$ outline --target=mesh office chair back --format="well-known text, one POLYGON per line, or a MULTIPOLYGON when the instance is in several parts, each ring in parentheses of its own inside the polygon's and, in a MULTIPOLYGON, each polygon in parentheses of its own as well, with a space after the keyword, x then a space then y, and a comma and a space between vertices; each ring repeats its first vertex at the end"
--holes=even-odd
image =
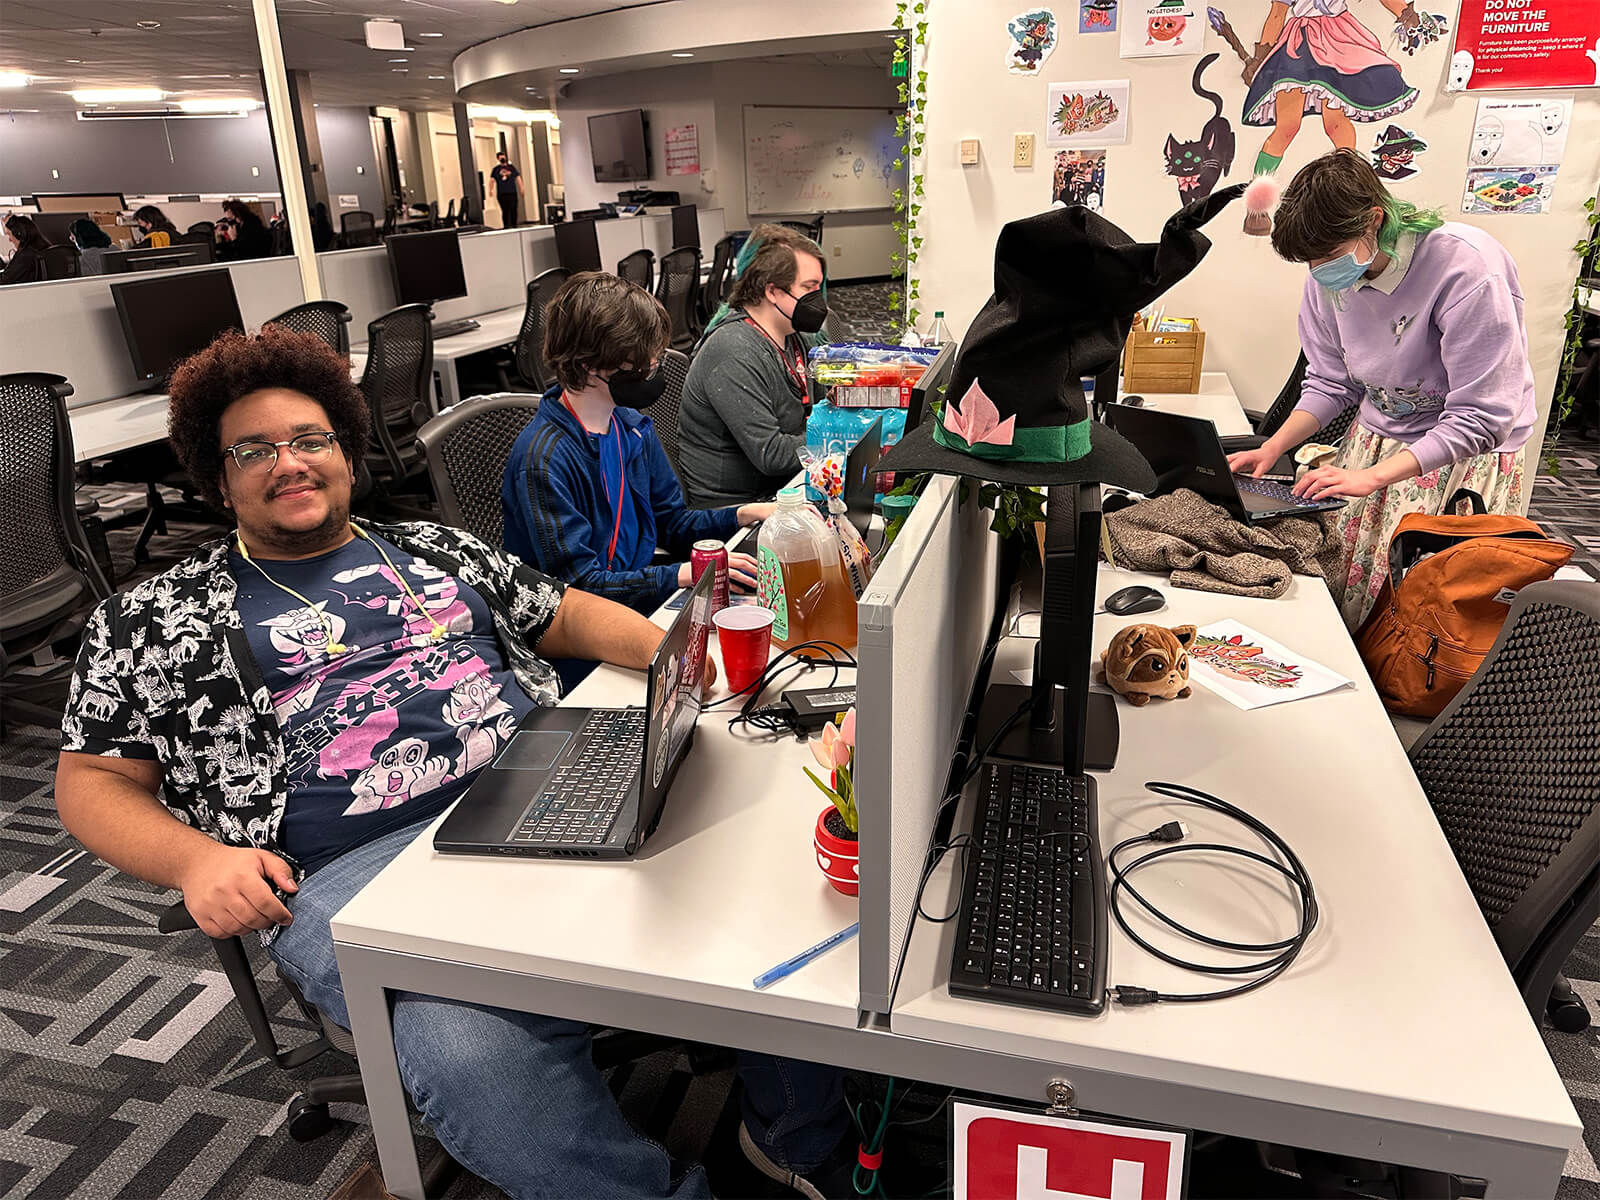
POLYGON ((497 548, 503 541, 502 481, 512 445, 538 410, 540 398, 531 394, 483 397, 453 407, 427 423, 418 434, 444 524, 467 530, 497 548))
POLYGON ((76 511, 73 493, 74 456, 65 402, 74 389, 63 377, 40 373, 0 374, 0 435, 6 447, 6 470, 0 472, 0 512, 5 512, 9 528, 27 534, 10 538, 6 552, 0 556, 0 631, 8 641, 53 624, 88 599, 109 596, 112 589, 92 557, 76 511))
POLYGON ((1552 580, 1525 586, 1514 600, 1501 633, 1479 670, 1414 745, 1410 760, 1458 862, 1525 997, 1537 1018, 1563 959, 1594 919, 1566 921, 1586 878, 1592 892, 1600 832, 1600 587, 1575 580, 1552 580), (1564 939, 1550 928, 1575 923, 1564 939))
POLYGON ((662 396, 646 411, 673 469, 681 481, 682 471, 679 462, 679 433, 682 396, 690 365, 690 358, 680 351, 669 349, 663 353, 660 369, 667 380, 662 396))
POLYGON ((432 312, 428 305, 414 304, 400 307, 373 320, 368 327, 367 361, 360 385, 371 411, 372 439, 366 459, 374 474, 398 481, 414 471, 421 459, 415 445, 416 433, 433 416, 431 403, 433 364, 432 312))
POLYGON ((192 224, 187 228, 186 233, 191 234, 203 234, 209 238, 214 235, 215 225, 213 221, 200 221, 192 224))
POLYGON ((377 245, 376 217, 369 211, 359 210, 340 214, 340 223, 341 245, 347 248, 377 245))
POLYGON ((40 254, 43 263, 44 279, 49 280, 67 279, 79 277, 81 273, 81 265, 80 254, 76 247, 69 245, 51 245, 40 254))
MULTIPOLYGON (((1305 354, 1301 352, 1293 369, 1280 392, 1261 420, 1256 432, 1264 437, 1269 437, 1279 429, 1298 405, 1308 364, 1305 354)), ((1338 445, 1353 424, 1359 411, 1359 403, 1346 408, 1308 440, 1326 444, 1338 445)), ((1300 447, 1296 446, 1290 449, 1291 454, 1300 447)))
POLYGON ((552 268, 535 277, 527 286, 524 317, 514 349, 514 360, 517 373, 527 385, 546 389, 554 384, 555 380, 543 356, 544 311, 549 302, 570 276, 570 272, 562 268, 552 268))
POLYGON ((345 305, 337 301, 321 300, 301 304, 279 314, 264 324, 281 326, 318 337, 342 355, 348 357, 350 348, 348 328, 353 316, 345 305))
POLYGON ((619 277, 648 291, 652 288, 654 277, 654 252, 648 249, 641 249, 632 252, 619 261, 616 272, 619 277))
POLYGON ((699 333, 696 313, 699 291, 700 250, 690 247, 678 247, 661 258, 655 295, 667 310, 671 323, 671 344, 674 349, 687 350, 692 347, 699 333))
POLYGON ((713 259, 706 287, 705 307, 713 311, 724 302, 733 282, 733 267, 737 249, 738 239, 730 235, 718 240, 713 251, 713 259))
POLYGON ((457 223, 456 204, 456 200, 452 197, 449 202, 442 224, 446 227, 454 227, 457 223))

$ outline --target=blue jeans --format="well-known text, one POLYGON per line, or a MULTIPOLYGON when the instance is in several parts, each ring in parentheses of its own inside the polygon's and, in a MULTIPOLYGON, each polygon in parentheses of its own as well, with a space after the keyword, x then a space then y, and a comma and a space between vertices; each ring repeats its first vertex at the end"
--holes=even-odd
MULTIPOLYGON (((711 1197, 701 1167, 675 1180, 667 1151, 630 1128, 591 1059, 588 1027, 581 1023, 401 991, 393 996, 392 1021, 396 1054, 404 1086, 444 1147, 469 1170, 515 1197, 711 1197)), ((326 1018, 348 1029, 349 1017, 331 941, 330 918, 428 825, 420 821, 356 848, 306 878, 287 902, 295 921, 280 931, 269 950, 277 967, 326 1018)), ((842 1073, 838 1069, 751 1054, 741 1056, 739 1071, 745 1087, 744 1116, 752 1137, 776 1160, 802 1170, 821 1162, 836 1145, 848 1120, 842 1100, 842 1073)))

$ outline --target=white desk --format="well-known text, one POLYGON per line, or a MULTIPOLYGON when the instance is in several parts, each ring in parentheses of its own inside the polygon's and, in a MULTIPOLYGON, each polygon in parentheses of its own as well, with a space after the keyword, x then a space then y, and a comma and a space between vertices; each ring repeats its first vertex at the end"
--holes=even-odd
MULTIPOLYGON (((525 309, 519 306, 473 315, 480 327, 455 336, 435 339, 433 349, 434 361, 440 383, 439 410, 455 405, 463 399, 456 371, 456 361, 467 356, 514 343, 520 330, 525 309)), ((366 342, 352 347, 351 360, 353 373, 358 379, 366 363, 366 342)))
MULTIPOLYGON (((916 928, 888 1025, 859 1017, 855 955, 837 951, 760 994, 749 986, 753 975, 852 921, 855 903, 828 890, 816 872, 809 841, 821 798, 799 772, 810 756, 791 740, 745 752, 714 711, 703 718, 656 837, 637 861, 579 863, 439 857, 424 833, 331 922, 387 1188, 399 1197, 421 1196, 421 1183, 391 1040, 387 991, 409 990, 834 1063, 1041 1102, 1049 1079, 1070 1079, 1082 1108, 1490 1178, 1490 1197, 1550 1197, 1581 1126, 1408 766, 1324 588, 1299 578, 1282 601, 1254 601, 1169 590, 1168 623, 1233 615, 1362 683, 1334 696, 1243 714, 1208 693, 1139 711, 1122 707, 1122 768, 1099 781, 1104 845, 1169 819, 1140 789, 1146 778, 1178 778, 1258 810, 1306 860, 1323 909, 1322 923, 1292 972, 1252 995, 1216 1004, 1116 1010, 1091 1021, 951 998, 944 988, 953 925, 916 928)), ((1283 930, 1287 908, 1233 871, 1183 869, 1149 877, 1149 891, 1204 928, 1250 935, 1283 930)), ((1197 991, 1197 979, 1166 970, 1113 933, 1110 980, 1197 991)), ((602 668, 573 695, 579 703, 636 701, 643 691, 640 677, 602 668)), ((1003 648, 996 679, 1027 662, 1028 643, 1016 638, 1003 648)), ((930 883, 929 907, 950 900, 951 862, 930 883)), ((1163 582, 1103 569, 1101 595, 1132 580, 1163 582)), ((1213 825, 1188 810, 1180 815, 1202 833, 1213 825)), ((1099 618, 1097 649, 1117 622, 1099 618)))
MULTIPOLYGON (((1226 372, 1202 372, 1200 390, 1195 393, 1136 393, 1145 396, 1145 406, 1159 411, 1207 419, 1215 425, 1219 437, 1247 435, 1253 432, 1226 372)), ((1130 393, 1120 390, 1119 397, 1130 393)))

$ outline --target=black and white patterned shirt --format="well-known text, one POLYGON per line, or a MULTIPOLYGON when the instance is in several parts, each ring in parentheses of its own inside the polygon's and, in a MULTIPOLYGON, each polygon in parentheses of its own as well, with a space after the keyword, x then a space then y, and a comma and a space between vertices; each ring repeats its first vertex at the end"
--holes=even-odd
MULTIPOLYGON (((99 604, 87 624, 63 719, 63 751, 158 761, 164 769, 161 801, 179 819, 226 844, 267 850, 284 858, 301 875, 300 866, 282 850, 279 834, 289 791, 282 733, 270 694, 250 647, 236 603, 237 584, 228 566, 232 537, 207 544, 173 568, 99 604)), ((539 705, 555 704, 561 687, 555 670, 534 652, 560 604, 565 586, 465 532, 427 523, 359 525, 451 574, 480 594, 489 609, 500 648, 521 689, 539 705)))

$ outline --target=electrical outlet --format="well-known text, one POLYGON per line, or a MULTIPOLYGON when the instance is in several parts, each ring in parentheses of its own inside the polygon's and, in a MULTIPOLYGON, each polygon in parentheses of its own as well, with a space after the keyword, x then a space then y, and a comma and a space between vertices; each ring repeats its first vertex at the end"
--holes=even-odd
POLYGON ((962 139, 959 144, 959 161, 961 165, 976 165, 979 161, 979 150, 980 146, 979 139, 962 139))
POLYGON ((1028 168, 1033 166, 1034 160, 1034 153, 1035 135, 1031 133, 1019 133, 1014 135, 1013 154, 1013 167, 1028 168))
POLYGON ((835 258, 841 256, 842 252, 842 246, 835 244, 832 248, 832 254, 835 258))

